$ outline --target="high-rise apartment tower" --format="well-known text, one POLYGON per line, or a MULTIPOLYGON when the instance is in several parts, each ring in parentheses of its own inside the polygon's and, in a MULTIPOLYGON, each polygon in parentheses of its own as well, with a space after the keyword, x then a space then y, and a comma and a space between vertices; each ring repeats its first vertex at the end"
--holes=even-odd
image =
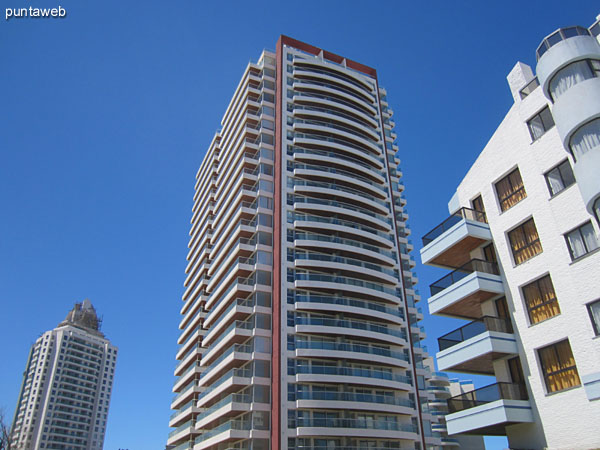
POLYGON ((77 303, 64 320, 55 329, 43 333, 36 341, 30 351, 11 431, 11 450, 42 449, 71 450, 102 450, 103 446, 117 354, 117 348, 110 343, 100 331, 100 321, 90 301, 86 299, 81 303, 77 303))
POLYGON ((423 237, 422 262, 451 270, 431 285, 430 313, 461 319, 456 328, 440 337, 437 359, 440 370, 496 376, 496 383, 449 398, 446 420, 448 434, 506 435, 512 449, 593 449, 600 447, 600 286, 600 98, 600 24, 598 20, 590 27, 572 26, 558 29, 543 40, 537 51, 537 78, 528 65, 518 62, 507 78, 515 102, 449 202, 450 216, 423 237))
POLYGON ((432 432, 425 381, 430 371, 422 365, 424 330, 417 324, 423 315, 418 311, 408 226, 392 114, 374 69, 282 35, 275 54, 265 50, 257 63, 249 63, 197 174, 179 341, 169 444, 178 449, 316 450, 424 448, 441 444, 440 436, 432 432))

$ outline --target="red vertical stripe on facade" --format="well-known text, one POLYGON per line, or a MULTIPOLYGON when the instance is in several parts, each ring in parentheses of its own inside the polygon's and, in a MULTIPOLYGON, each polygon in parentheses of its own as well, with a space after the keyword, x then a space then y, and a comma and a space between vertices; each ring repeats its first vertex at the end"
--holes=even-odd
POLYGON ((281 36, 277 43, 276 52, 276 79, 275 144, 274 167, 274 201, 273 224, 273 259, 272 294, 272 350, 271 383, 271 450, 280 450, 281 428, 281 363, 280 359, 281 325, 281 245, 281 231, 282 161, 282 93, 281 88, 283 57, 283 45, 281 36))

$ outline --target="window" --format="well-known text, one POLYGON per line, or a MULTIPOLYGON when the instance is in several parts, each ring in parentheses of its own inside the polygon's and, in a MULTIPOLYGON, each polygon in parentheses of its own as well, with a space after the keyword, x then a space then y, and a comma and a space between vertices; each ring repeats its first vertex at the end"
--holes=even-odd
POLYGON ((543 375, 548 393, 561 391, 573 387, 580 385, 580 380, 570 345, 568 339, 558 343, 539 349, 538 352, 543 375))
POLYGON ((565 160, 556 167, 546 173, 545 176, 546 180, 551 196, 554 196, 576 182, 574 176, 572 169, 568 160, 565 160))
POLYGON ((588 59, 589 60, 580 60, 572 63, 559 70, 551 79, 549 85, 549 89, 552 99, 555 101, 568 90, 575 85, 585 80, 600 76, 600 61, 588 59))
POLYGON ((597 198, 594 204, 593 209, 597 221, 600 225, 600 197, 598 198, 597 198))
POLYGON ((495 187, 498 199, 500 203, 501 211, 505 211, 507 210, 522 200, 527 197, 527 196, 519 170, 517 168, 495 184, 495 187))
POLYGON ((576 229, 566 234, 565 236, 571 257, 573 261, 587 254, 596 249, 600 246, 591 222, 591 221, 582 225, 576 229))
POLYGON ((532 140, 534 141, 538 139, 550 129, 554 126, 554 122, 550 111, 547 106, 527 122, 530 133, 532 140))
POLYGON ((536 227, 533 219, 530 219, 521 225, 509 232, 508 235, 515 264, 518 265, 528 260, 543 251, 536 227))
POLYGON ((483 247, 483 251, 485 260, 492 263, 497 263, 497 258, 496 253, 494 249, 494 245, 492 244, 488 244, 487 246, 483 247))
POLYGON ((560 310, 558 302, 550 276, 548 275, 524 286, 522 290, 530 322, 532 325, 540 322, 560 314, 560 310))
POLYGON ((587 305, 588 310, 593 327, 595 335, 600 335, 600 300, 591 303, 587 305))
POLYGON ((487 223, 487 220, 485 214, 485 209, 481 195, 479 195, 471 201, 471 205, 473 210, 476 211, 475 215, 475 219, 478 221, 482 222, 487 223))
POLYGON ((578 159, 591 150, 600 146, 600 117, 585 124, 575 131, 570 139, 570 149, 572 154, 575 159, 578 159))

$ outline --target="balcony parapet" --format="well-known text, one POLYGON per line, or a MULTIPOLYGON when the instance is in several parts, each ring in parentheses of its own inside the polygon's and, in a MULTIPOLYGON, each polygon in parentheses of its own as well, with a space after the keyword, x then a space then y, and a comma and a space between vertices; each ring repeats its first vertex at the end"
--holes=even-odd
POLYGON ((467 262, 471 251, 484 243, 492 240, 490 229, 484 212, 466 208, 461 208, 428 233, 422 239, 423 245, 421 256, 423 264, 434 265, 447 268, 458 267, 467 262))

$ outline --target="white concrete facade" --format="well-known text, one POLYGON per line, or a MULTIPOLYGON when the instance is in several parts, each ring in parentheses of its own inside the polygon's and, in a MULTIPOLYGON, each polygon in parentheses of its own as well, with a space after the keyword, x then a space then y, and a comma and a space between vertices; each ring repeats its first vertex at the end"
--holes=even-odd
POLYGON ((110 343, 99 330, 96 313, 88 299, 81 304, 77 304, 64 321, 56 328, 42 334, 33 345, 29 356, 11 432, 13 450, 40 449, 73 450, 102 450, 105 435, 118 349, 110 343))
MULTIPOLYGON (((442 337, 439 344, 445 347, 437 356, 443 359, 446 370, 463 366, 474 372, 477 366, 467 364, 479 358, 479 367, 491 363, 498 384, 453 398, 450 403, 451 414, 447 415, 448 431, 507 435, 511 449, 591 449, 600 447, 600 407, 598 388, 600 377, 600 346, 597 319, 592 313, 592 305, 600 299, 600 257, 597 219, 590 205, 591 191, 600 193, 600 166, 588 159, 584 171, 573 170, 576 182, 567 182, 569 175, 562 178, 562 184, 549 179, 559 165, 567 173, 585 160, 576 160, 568 144, 574 124, 559 124, 568 114, 561 112, 555 116, 556 127, 543 110, 554 113, 569 95, 569 82, 558 100, 549 95, 547 86, 560 68, 552 67, 559 60, 566 65, 574 61, 556 54, 571 41, 582 41, 592 50, 581 53, 581 58, 600 58, 600 45, 588 30, 581 28, 561 30, 562 42, 555 43, 541 55, 538 67, 541 86, 537 87, 531 68, 519 62, 507 77, 515 102, 490 140, 459 186, 449 205, 450 214, 460 214, 461 208, 484 210, 492 239, 474 248, 468 248, 469 257, 484 259, 496 264, 484 250, 485 245, 493 244, 503 289, 498 295, 481 297, 469 305, 472 311, 480 306, 480 317, 464 327, 442 337), (504 351, 469 344, 494 330, 483 330, 482 320, 484 316, 506 321, 504 351), (523 185, 513 184, 512 198, 505 196, 505 178, 516 170, 520 173, 523 185), (543 280, 545 293, 550 279, 553 293, 541 295, 544 305, 532 298, 531 289, 543 280), (579 249, 578 240, 585 229, 587 242, 579 249), (550 361, 550 351, 561 361, 557 366, 550 361), (506 298, 506 310, 496 300, 506 298), (505 345, 513 339, 512 350, 505 345), (516 368, 517 358, 523 370, 516 368)), ((438 233, 422 250, 424 262, 429 262, 428 252, 435 246, 442 253, 445 233, 438 233)), ((589 96, 600 113, 600 100, 593 89, 600 74, 574 87, 590 87, 589 96)), ((586 155, 598 155, 598 147, 586 150, 586 155)), ((460 317, 461 308, 446 315, 460 317)), ((436 313, 435 303, 430 300, 431 313, 436 313)), ((577 127, 586 120, 578 119, 577 127)), ((590 113, 588 121, 597 117, 590 113)))

